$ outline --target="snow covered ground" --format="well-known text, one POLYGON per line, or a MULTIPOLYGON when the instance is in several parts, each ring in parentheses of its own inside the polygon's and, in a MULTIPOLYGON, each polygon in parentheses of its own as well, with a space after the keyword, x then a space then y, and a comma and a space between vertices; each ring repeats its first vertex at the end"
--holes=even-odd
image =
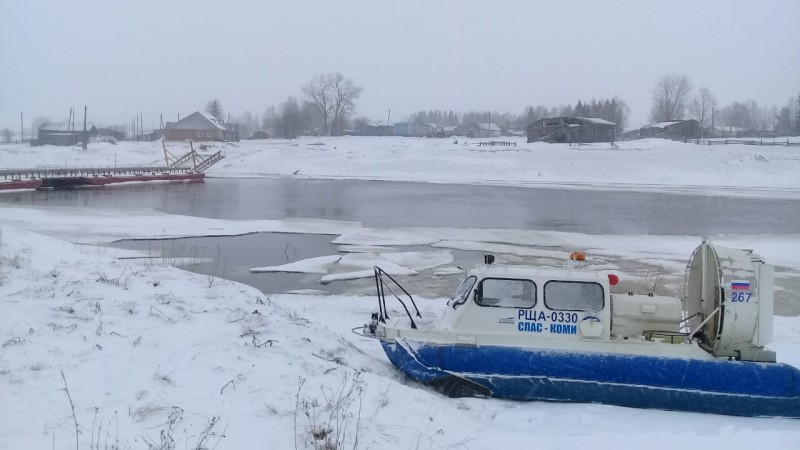
MULTIPOLYGON (((664 262, 666 271, 680 272, 699 236, 598 236, 530 230, 498 230, 435 228, 371 229, 356 223, 305 219, 238 221, 175 216, 150 210, 74 209, 0 205, 0 345, 0 448, 74 448, 76 437, 73 404, 80 448, 173 448, 199 448, 313 448, 312 430, 333 429, 340 448, 444 448, 485 449, 511 446, 527 448, 648 448, 703 447, 795 449, 800 441, 800 421, 742 418, 588 405, 521 403, 480 399, 449 399, 399 376, 376 342, 352 335, 349 330, 365 322, 375 307, 374 297, 291 294, 267 296, 251 287, 166 266, 155 260, 119 259, 133 252, 94 246, 125 237, 162 237, 237 234, 259 231, 332 234, 345 253, 281 268, 259 267, 254 270, 298 270, 336 279, 355 276, 381 259, 401 273, 434 267, 443 272, 452 271, 449 249, 493 251, 509 257, 560 258, 562 248, 581 248, 601 259, 602 269, 624 272, 621 261, 664 262), (413 253, 401 248, 426 244, 432 251, 413 253)), ((797 147, 699 146, 656 140, 578 146, 517 143, 517 147, 482 147, 453 140, 343 137, 281 141, 250 141, 224 146, 228 157, 209 171, 209 176, 385 179, 433 182, 628 189, 800 198, 800 151, 797 147)), ((0 145, 0 168, 46 165, 112 165, 158 163, 163 154, 160 143, 103 143, 88 149, 0 145)), ((800 261, 800 235, 716 236, 716 243, 750 248, 784 269, 775 283, 796 282, 800 261)), ((800 317, 776 317, 773 348, 780 360, 800 367, 800 317)), ((423 313, 435 314, 446 300, 422 298, 423 313)))
MULTIPOLYGON (((800 152, 797 147, 733 145, 704 146, 656 139, 617 142, 614 147, 606 143, 579 145, 535 143, 527 144, 523 138, 468 139, 461 138, 439 139, 388 137, 346 137, 306 137, 295 140, 260 140, 216 145, 213 150, 224 149, 226 158, 206 172, 211 177, 274 177, 399 180, 424 182, 618 189, 630 189, 681 192, 707 192, 731 195, 752 195, 800 197, 800 152), (478 146, 480 141, 509 140, 518 144, 510 147, 478 146)), ((114 166, 130 164, 164 164, 163 146, 159 142, 121 142, 115 145, 105 142, 90 145, 85 151, 77 147, 33 146, 0 144, 0 169, 60 165, 85 166, 89 165, 114 166)), ((169 143, 168 150, 178 156, 188 151, 188 144, 169 143)), ((800 142, 800 137, 790 137, 791 142, 800 142)))

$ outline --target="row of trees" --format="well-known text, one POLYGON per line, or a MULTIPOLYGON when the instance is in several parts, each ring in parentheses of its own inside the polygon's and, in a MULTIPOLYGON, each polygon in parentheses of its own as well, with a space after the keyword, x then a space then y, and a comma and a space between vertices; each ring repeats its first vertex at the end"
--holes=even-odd
POLYGON ((611 99, 592 100, 586 102, 579 100, 573 107, 571 104, 548 107, 543 105, 529 106, 521 114, 517 115, 507 112, 455 112, 451 110, 438 110, 420 111, 409 116, 408 120, 435 124, 439 126, 454 126, 474 122, 493 122, 505 128, 510 129, 524 130, 529 124, 543 118, 551 117, 570 116, 602 118, 620 125, 620 130, 626 126, 630 112, 629 108, 625 102, 617 96, 611 99))
MULTIPOLYGON (((231 118, 239 124, 241 136, 249 136, 258 131, 267 131, 278 136, 291 138, 303 133, 340 135, 352 125, 372 122, 366 118, 355 119, 356 103, 363 91, 354 81, 337 72, 317 75, 301 86, 302 98, 289 96, 286 101, 276 106, 269 106, 261 117, 246 110, 241 116, 231 118)), ((659 79, 652 92, 652 106, 650 116, 652 123, 690 118, 698 120, 703 128, 718 127, 731 127, 788 133, 800 133, 800 95, 790 99, 784 107, 762 106, 753 100, 738 102, 719 108, 711 89, 702 86, 694 95, 691 79, 686 74, 668 74, 659 79)), ((630 111, 625 101, 616 96, 610 99, 579 101, 574 105, 544 106, 528 106, 523 113, 517 115, 506 112, 456 112, 452 110, 428 110, 411 114, 406 120, 435 124, 439 126, 453 126, 474 122, 493 122, 508 129, 522 130, 528 125, 542 118, 563 116, 596 117, 616 123, 619 130, 626 129, 630 111)), ((222 103, 216 98, 207 102, 206 111, 221 120, 225 120, 222 103)), ((30 129, 35 130, 48 119, 36 116, 30 129)), ((0 140, 10 140, 10 130, 0 130, 0 140)))
MULTIPOLYGON (((708 87, 702 87, 693 93, 693 84, 686 74, 670 74, 659 79, 653 91, 650 119, 652 123, 695 118, 705 130, 711 127, 729 127, 786 133, 800 133, 800 95, 796 98, 791 98, 782 109, 775 106, 760 105, 755 101, 735 102, 720 109, 714 95, 708 87)), ((462 113, 440 110, 420 111, 411 115, 409 120, 436 124, 440 126, 449 126, 472 122, 494 122, 504 127, 522 130, 531 123, 543 118, 569 116, 601 118, 616 123, 621 131, 627 127, 630 110, 625 101, 616 96, 611 99, 592 100, 587 102, 579 100, 575 106, 571 104, 547 107, 543 105, 527 107, 524 113, 519 115, 495 112, 474 112, 462 113)))
POLYGON ((652 93, 652 105, 650 117, 652 122, 658 122, 687 119, 696 119, 703 128, 718 127, 733 127, 750 130, 773 131, 780 133, 800 133, 800 94, 795 98, 790 98, 784 107, 760 105, 755 101, 738 102, 719 108, 714 95, 707 87, 702 87, 692 96, 693 84, 686 74, 670 74, 659 79, 652 93))
POLYGON ((796 133, 800 133, 800 92, 796 99, 789 99, 787 105, 781 108, 775 116, 775 130, 781 132, 787 132, 791 130, 796 133))
MULTIPOLYGON (((338 72, 317 75, 301 86, 302 98, 291 96, 278 106, 270 106, 261 117, 248 111, 237 118, 242 135, 246 136, 261 129, 283 137, 293 137, 303 132, 337 135, 344 133, 352 124, 371 122, 365 118, 354 119, 356 103, 364 89, 338 72)), ((762 106, 753 100, 738 102, 719 108, 714 95, 708 87, 701 87, 695 92, 690 78, 684 74, 669 74, 659 79, 652 92, 651 123, 695 118, 705 130, 712 126, 790 132, 800 132, 800 96, 793 98, 782 108, 762 106)), ((616 123, 621 130, 626 128, 630 111, 625 101, 616 96, 612 98, 586 101, 580 100, 574 105, 569 104, 549 107, 541 105, 527 107, 523 113, 517 115, 506 112, 457 112, 450 110, 428 110, 411 114, 407 120, 431 123, 441 126, 452 126, 472 122, 494 122, 503 127, 521 130, 531 123, 542 118, 562 116, 595 117, 616 123)), ((218 99, 208 102, 207 111, 222 119, 223 109, 218 99)))
POLYGON ((593 99, 589 102, 578 101, 574 107, 570 104, 557 107, 552 107, 548 110, 545 106, 528 107, 525 118, 526 125, 543 118, 552 117, 566 117, 570 116, 600 118, 617 124, 620 130, 625 129, 627 125, 630 113, 630 109, 625 101, 616 96, 611 99, 605 99, 597 100, 593 99))
MULTIPOLYGON (((286 101, 277 106, 269 106, 262 117, 247 110, 237 118, 241 135, 248 136, 257 131, 267 131, 281 137, 293 138, 302 132, 310 132, 322 134, 340 135, 346 130, 350 119, 354 114, 357 101, 363 91, 354 81, 337 72, 317 75, 301 86, 303 98, 289 96, 286 101)), ((221 112, 221 107, 215 99, 207 105, 206 111, 217 117, 216 111, 221 112)))

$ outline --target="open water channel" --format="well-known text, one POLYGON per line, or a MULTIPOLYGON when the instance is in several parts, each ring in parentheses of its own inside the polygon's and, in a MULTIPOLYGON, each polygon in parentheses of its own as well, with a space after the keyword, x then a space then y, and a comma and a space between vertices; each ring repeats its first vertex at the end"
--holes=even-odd
MULTIPOLYGON (((707 236, 738 234, 781 234, 800 233, 800 200, 706 196, 645 192, 534 188, 371 181, 212 178, 203 183, 177 184, 147 184, 58 191, 5 193, 0 196, 0 204, 52 206, 99 207, 150 207, 167 213, 234 220, 306 218, 358 221, 369 227, 441 227, 531 229, 596 234, 635 234, 707 236)), ((114 246, 147 251, 167 261, 183 258, 191 263, 191 270, 244 282, 269 293, 314 289, 332 293, 369 292, 372 281, 338 282, 321 287, 318 275, 288 274, 250 274, 249 267, 281 264, 311 257, 336 254, 337 246, 330 244, 334 236, 260 233, 245 236, 193 238, 150 241, 119 241, 114 246)), ((800 314, 800 303, 776 293, 776 313, 800 314)), ((469 266, 481 260, 478 252, 452 251, 458 265, 469 266)), ((446 295, 453 282, 429 282, 421 288, 429 294, 446 295)), ((420 248, 403 248, 412 251, 420 248)))

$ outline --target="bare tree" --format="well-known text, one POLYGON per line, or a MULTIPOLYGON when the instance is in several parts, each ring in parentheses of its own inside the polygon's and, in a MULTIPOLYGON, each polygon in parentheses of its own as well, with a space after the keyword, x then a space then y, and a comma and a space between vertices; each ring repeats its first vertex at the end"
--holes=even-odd
POLYGON ((332 99, 329 76, 320 74, 308 81, 302 88, 307 101, 315 106, 323 120, 323 126, 326 133, 330 130, 329 124, 332 111, 332 99))
POLYGON ((279 123, 279 131, 282 137, 293 139, 297 137, 301 127, 301 116, 299 104, 295 98, 289 95, 286 102, 280 106, 281 113, 279 123))
POLYGON ((686 107, 687 100, 692 88, 692 83, 687 75, 670 74, 662 77, 657 83, 653 91, 652 97, 653 103, 650 117, 653 122, 658 122, 675 120, 679 120, 683 118, 686 107))
POLYGON ((355 102, 359 97, 363 89, 355 84, 352 80, 345 78, 342 74, 338 73, 321 74, 316 76, 307 82, 302 88, 307 101, 314 105, 322 117, 326 134, 340 134, 344 127, 345 120, 355 110, 355 102))
POLYGON ((300 107, 301 123, 304 128, 300 131, 305 131, 309 132, 315 129, 318 129, 323 126, 323 119, 317 107, 312 103, 304 99, 300 107))
POLYGON ((796 102, 790 102, 791 105, 792 103, 795 107, 794 115, 795 117, 795 131, 799 133, 800 133, 800 94, 798 94, 796 102))
POLYGON ((708 88, 702 87, 697 93, 689 106, 691 117, 699 122, 701 130, 701 137, 702 139, 703 130, 711 124, 709 124, 713 110, 716 106, 716 101, 714 96, 708 88))
POLYGON ((245 111, 237 120, 239 124, 241 136, 248 137, 252 135, 256 131, 258 127, 252 113, 249 111, 245 111))
POLYGON ((777 119, 779 111, 778 107, 774 103, 767 108, 766 106, 764 109, 766 127, 765 130, 775 131, 776 129, 777 119))
POLYGON ((793 121, 790 108, 788 106, 784 106, 777 114, 775 120, 775 130, 781 133, 789 134, 794 128, 793 121))
POLYGON ((215 98, 207 103, 206 112, 210 114, 220 120, 223 120, 224 114, 221 104, 218 99, 215 98))
POLYGON ((10 143, 12 134, 11 130, 7 128, 3 128, 5 129, 0 130, 0 137, 2 138, 2 142, 5 143, 10 143))
POLYGON ((271 135, 276 135, 279 125, 279 117, 275 110, 275 106, 268 106, 263 115, 261 129, 267 132, 271 135))

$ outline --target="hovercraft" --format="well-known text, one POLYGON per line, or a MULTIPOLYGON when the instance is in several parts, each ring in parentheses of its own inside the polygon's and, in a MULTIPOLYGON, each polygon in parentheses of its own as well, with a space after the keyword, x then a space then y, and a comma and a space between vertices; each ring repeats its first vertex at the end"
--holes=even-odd
POLYGON ((683 299, 649 294, 618 294, 609 292, 618 277, 569 263, 562 267, 547 267, 493 264, 494 257, 486 254, 485 263, 469 272, 436 321, 423 319, 411 294, 379 267, 374 268, 379 306, 370 323, 353 330, 359 334, 379 340, 390 362, 411 378, 452 397, 474 396, 529 401, 599 403, 619 406, 733 415, 800 418, 800 369, 776 361, 776 354, 765 347, 772 339, 773 291, 773 267, 751 251, 716 246, 705 240, 695 250, 688 261, 683 299), (387 307, 387 297, 398 303, 399 317, 387 307))

